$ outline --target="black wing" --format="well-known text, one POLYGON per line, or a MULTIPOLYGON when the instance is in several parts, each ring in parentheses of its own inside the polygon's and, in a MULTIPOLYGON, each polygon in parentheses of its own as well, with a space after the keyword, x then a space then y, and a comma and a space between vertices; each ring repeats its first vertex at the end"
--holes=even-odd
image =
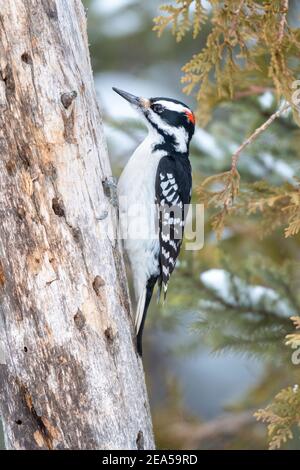
POLYGON ((160 161, 157 169, 156 180, 156 201, 159 211, 159 217, 160 267, 161 271, 160 284, 163 284, 165 296, 167 290, 169 278, 173 271, 179 254, 182 241, 187 210, 191 197, 192 180, 190 163, 188 157, 173 156, 165 156, 160 161))

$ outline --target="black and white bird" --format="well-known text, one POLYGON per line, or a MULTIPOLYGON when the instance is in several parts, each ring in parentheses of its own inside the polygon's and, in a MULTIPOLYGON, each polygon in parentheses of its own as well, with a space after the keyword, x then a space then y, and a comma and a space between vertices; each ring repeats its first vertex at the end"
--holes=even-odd
POLYGON ((123 171, 118 183, 119 211, 121 218, 129 219, 134 213, 133 208, 138 204, 144 211, 144 217, 139 217, 133 230, 124 237, 124 245, 130 261, 137 304, 135 323, 138 353, 142 356, 142 336, 146 314, 156 281, 166 296, 169 280, 174 268, 180 250, 187 209, 191 198, 192 178, 189 157, 189 144, 194 133, 195 119, 193 112, 182 102, 172 99, 160 97, 150 99, 138 97, 116 88, 112 89, 130 103, 138 112, 148 129, 148 135, 135 151, 123 171))

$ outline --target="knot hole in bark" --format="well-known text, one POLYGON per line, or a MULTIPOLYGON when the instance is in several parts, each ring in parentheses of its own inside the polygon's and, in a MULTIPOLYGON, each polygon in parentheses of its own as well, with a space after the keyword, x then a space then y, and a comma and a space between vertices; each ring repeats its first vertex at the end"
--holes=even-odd
POLYGON ((118 339, 118 332, 113 330, 114 329, 110 326, 105 329, 104 334, 106 342, 106 348, 110 355, 115 356, 116 356, 119 348, 118 339))
POLYGON ((61 95, 61 101, 65 109, 68 109, 71 105, 74 100, 77 96, 77 92, 76 91, 72 91, 70 92, 66 92, 61 95))
POLYGON ((5 167, 6 165, 6 169, 9 175, 11 176, 15 175, 16 171, 16 165, 14 161, 12 160, 8 160, 10 161, 6 162, 5 167))
POLYGON ((28 52, 24 52, 21 56, 21 60, 25 63, 29 65, 33 64, 32 63, 32 59, 31 56, 28 52))
POLYGON ((74 321, 77 328, 80 332, 83 329, 86 323, 86 320, 81 310, 79 308, 78 310, 74 317, 74 321))
POLYGON ((24 143, 20 143, 22 144, 19 144, 17 149, 18 151, 18 157, 20 162, 27 171, 29 169, 31 165, 30 160, 31 151, 30 147, 26 144, 24 143))
POLYGON ((115 335, 114 335, 112 327, 108 327, 104 332, 105 336, 106 339, 109 344, 110 344, 114 341, 115 335))
POLYGON ((64 217, 65 215, 65 211, 63 203, 63 201, 57 197, 52 199, 52 208, 55 214, 60 217, 64 217))
POLYGON ((16 209, 16 214, 19 220, 22 221, 26 218, 26 211, 24 207, 22 206, 18 206, 16 209))
POLYGON ((136 441, 137 449, 140 450, 144 450, 144 438, 143 433, 140 429, 137 435, 136 441))
POLYGON ((15 82, 13 74, 12 67, 8 64, 3 71, 0 70, 0 75, 5 85, 6 89, 6 97, 8 101, 14 94, 15 92, 15 82))
POLYGON ((30 167, 30 162, 28 157, 25 152, 24 154, 23 152, 21 153, 19 153, 19 157, 22 163, 26 170, 27 169, 30 167))
POLYGON ((103 278, 101 276, 97 275, 94 280, 92 286, 93 284, 93 288, 97 296, 100 296, 101 294, 101 289, 104 285, 105 287, 105 282, 103 278))
POLYGON ((72 232, 74 240, 76 241, 74 242, 81 243, 82 241, 82 234, 80 228, 76 227, 71 227, 72 232))
POLYGON ((57 7, 55 3, 55 0, 42 0, 42 6, 46 14, 50 20, 58 21, 58 14, 57 7))

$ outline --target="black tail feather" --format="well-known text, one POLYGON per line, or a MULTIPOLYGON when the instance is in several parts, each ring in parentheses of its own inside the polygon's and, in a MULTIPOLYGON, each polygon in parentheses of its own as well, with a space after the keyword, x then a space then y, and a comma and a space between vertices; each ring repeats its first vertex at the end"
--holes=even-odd
POLYGON ((152 296, 154 287, 158 278, 157 276, 152 276, 148 279, 146 287, 146 298, 145 303, 142 320, 140 326, 139 330, 137 334, 137 351, 141 358, 142 356, 142 338, 144 326, 145 321, 147 312, 152 296))

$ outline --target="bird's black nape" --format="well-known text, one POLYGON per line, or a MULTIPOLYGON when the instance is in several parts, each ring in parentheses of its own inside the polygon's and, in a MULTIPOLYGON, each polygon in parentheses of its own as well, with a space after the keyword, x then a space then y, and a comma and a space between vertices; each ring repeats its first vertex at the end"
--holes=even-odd
POLYGON ((142 357, 142 339, 144 326, 147 312, 152 296, 154 287, 158 278, 157 276, 152 276, 148 279, 146 287, 146 298, 145 303, 142 320, 141 323, 137 336, 136 340, 137 342, 137 351, 140 357, 142 357))

